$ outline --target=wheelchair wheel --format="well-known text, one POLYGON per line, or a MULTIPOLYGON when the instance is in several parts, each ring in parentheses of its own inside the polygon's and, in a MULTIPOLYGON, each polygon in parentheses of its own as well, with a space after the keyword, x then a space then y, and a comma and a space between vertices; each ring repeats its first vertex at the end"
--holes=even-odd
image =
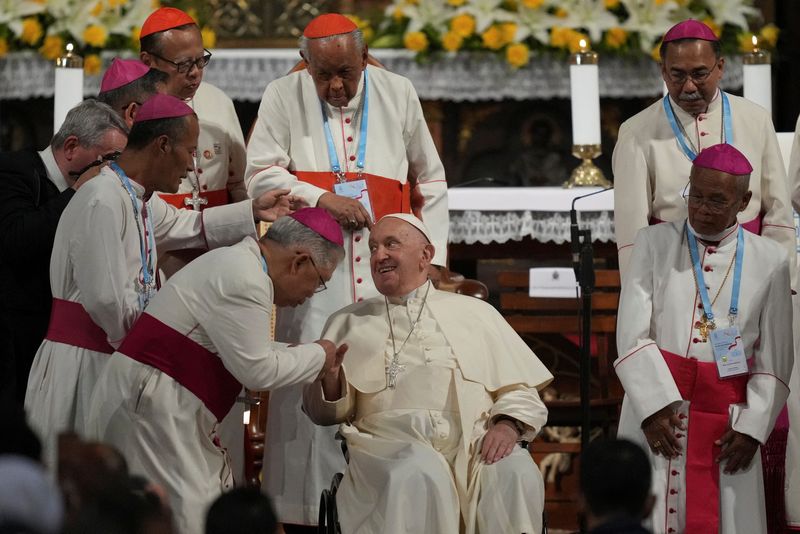
POLYGON ((323 490, 320 499, 320 503, 318 519, 318 534, 341 534, 338 518, 338 511, 336 503, 336 494, 343 477, 343 473, 336 473, 333 478, 330 489, 323 490))

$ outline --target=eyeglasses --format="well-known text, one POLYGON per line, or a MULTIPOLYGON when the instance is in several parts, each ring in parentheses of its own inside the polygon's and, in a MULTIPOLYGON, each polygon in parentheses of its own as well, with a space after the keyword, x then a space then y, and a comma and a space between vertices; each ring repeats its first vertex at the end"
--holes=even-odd
POLYGON ((319 280, 319 285, 315 290, 315 294, 323 291, 327 289, 327 286, 313 259, 310 255, 309 260, 312 266, 316 272, 318 276, 319 280))
POLYGON ((691 79, 695 85, 701 85, 705 83, 713 72, 718 67, 718 63, 717 63, 709 69, 705 68, 696 70, 689 73, 678 71, 668 71, 668 79, 673 83, 681 86, 685 84, 688 79, 691 79))
POLYGON ((704 204, 710 213, 721 213, 731 205, 731 202, 711 198, 707 198, 696 195, 689 194, 687 190, 689 186, 688 183, 681 195, 689 207, 700 209, 704 204))
POLYGON ((70 171, 68 174, 71 176, 81 176, 86 172, 93 167, 101 165, 106 162, 114 161, 121 155, 121 151, 115 151, 110 153, 100 156, 95 160, 88 164, 83 168, 78 171, 70 171))
POLYGON ((189 72, 192 68, 194 66, 201 70, 205 68, 210 61, 212 54, 206 49, 204 49, 204 55, 196 59, 190 59, 179 62, 172 61, 154 52, 148 52, 152 55, 175 66, 177 72, 183 74, 189 72))

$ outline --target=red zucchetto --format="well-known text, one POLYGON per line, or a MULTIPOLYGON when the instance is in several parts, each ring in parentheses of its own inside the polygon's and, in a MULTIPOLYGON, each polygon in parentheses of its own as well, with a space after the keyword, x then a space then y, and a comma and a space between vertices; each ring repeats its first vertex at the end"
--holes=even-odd
POLYGON ((153 12, 145 21, 140 32, 140 39, 148 35, 164 31, 188 24, 196 24, 195 20, 185 12, 179 9, 170 7, 162 7, 153 12))
POLYGON ((357 29, 356 24, 346 17, 340 14, 330 13, 317 16, 307 25, 302 35, 309 39, 313 39, 327 37, 349 33, 357 29))
POLYGON ((712 29, 700 21, 693 19, 687 19, 675 25, 666 32, 663 38, 663 43, 683 39, 697 39, 709 41, 719 41, 712 29))
POLYGON ((706 148, 699 153, 692 163, 694 167, 710 169, 733 175, 747 175, 751 173, 753 169, 746 156, 730 144, 718 144, 706 148))

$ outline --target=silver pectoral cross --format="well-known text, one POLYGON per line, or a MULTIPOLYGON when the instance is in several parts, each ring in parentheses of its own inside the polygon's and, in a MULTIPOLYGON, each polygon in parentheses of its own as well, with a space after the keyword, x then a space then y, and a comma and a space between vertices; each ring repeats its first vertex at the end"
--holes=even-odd
POLYGON ((390 365, 386 366, 386 371, 388 386, 391 389, 395 389, 398 375, 405 370, 405 366, 400 364, 399 363, 396 355, 391 361, 390 365))
POLYGON ((191 198, 185 198, 183 203, 187 206, 191 206, 194 211, 201 211, 200 206, 208 204, 208 199, 199 195, 199 191, 197 189, 193 189, 191 198))

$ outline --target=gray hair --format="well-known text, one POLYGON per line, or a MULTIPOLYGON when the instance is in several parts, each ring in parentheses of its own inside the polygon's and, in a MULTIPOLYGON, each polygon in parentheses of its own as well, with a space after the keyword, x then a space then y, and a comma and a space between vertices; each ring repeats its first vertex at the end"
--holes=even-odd
POLYGON ((344 256, 344 248, 328 240, 306 226, 291 217, 286 216, 278 219, 270 226, 264 237, 283 246, 298 246, 306 248, 315 264, 326 269, 332 269, 344 256))
POLYGON ((82 147, 92 147, 97 146, 108 131, 114 129, 118 130, 127 136, 129 132, 128 126, 124 121, 110 106, 93 99, 88 99, 73 107, 67 114, 64 122, 52 139, 50 145, 53 149, 61 148, 68 137, 75 136, 82 147))
POLYGON ((352 36, 353 40, 359 51, 363 52, 366 47, 362 31, 358 29, 348 33, 310 39, 302 35, 299 39, 299 47, 307 63, 311 61, 311 55, 309 49, 309 44, 311 41, 326 42, 345 36, 352 36))

